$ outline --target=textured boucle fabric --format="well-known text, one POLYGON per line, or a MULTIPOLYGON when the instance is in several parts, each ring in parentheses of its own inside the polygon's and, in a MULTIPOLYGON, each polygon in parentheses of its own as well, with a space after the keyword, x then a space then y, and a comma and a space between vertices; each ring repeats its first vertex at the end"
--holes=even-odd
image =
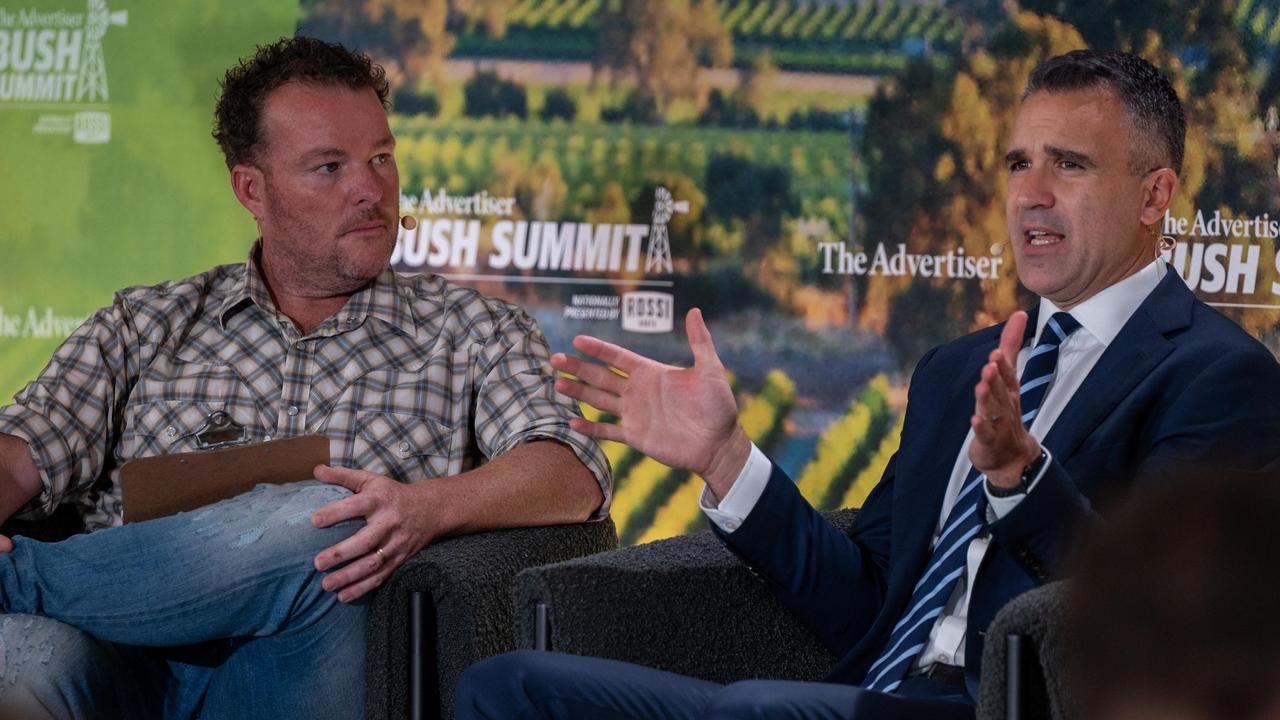
POLYGON ((549 527, 510 529, 457 537, 433 543, 406 562, 375 595, 371 603, 366 664, 365 715, 368 720, 408 718, 410 660, 409 613, 412 592, 426 592, 428 623, 434 622, 434 658, 428 658, 428 667, 434 666, 441 718, 453 717, 454 689, 461 672, 476 661, 517 647, 511 604, 512 580, 520 570, 616 548, 617 543, 614 523, 608 519, 597 522, 549 527))
MULTIPOLYGON (((535 608, 540 601, 549 604, 551 649, 563 652, 622 660, 721 682, 752 678, 818 680, 830 670, 836 658, 818 639, 774 598, 763 581, 709 532, 701 532, 524 571, 517 577, 515 592, 520 647, 533 648, 535 608)), ((826 515, 840 530, 848 531, 854 511, 840 511, 826 515)))
POLYGON ((976 715, 983 720, 1004 720, 1008 715, 1006 704, 1006 688, 1007 636, 1015 633, 1024 637, 1024 696, 1030 701, 1023 704, 1022 720, 1052 719, 1061 720, 1071 717, 1069 692, 1064 671, 1066 601, 1068 582, 1059 581, 1029 591, 1013 599, 999 612, 989 628, 983 656, 982 680, 976 715))

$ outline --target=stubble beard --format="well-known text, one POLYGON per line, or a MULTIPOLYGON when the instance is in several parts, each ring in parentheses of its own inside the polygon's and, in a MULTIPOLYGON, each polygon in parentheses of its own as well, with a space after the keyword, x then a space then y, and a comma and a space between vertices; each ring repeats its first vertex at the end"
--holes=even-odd
POLYGON ((336 229, 318 227, 292 212, 284 213, 274 242, 264 237, 264 261, 268 259, 270 279, 291 294, 300 297, 330 297, 353 294, 377 277, 388 264, 397 238, 397 227, 378 207, 368 209, 345 221, 336 229), (382 221, 386 226, 385 234, 379 238, 365 239, 347 236, 348 231, 371 221, 382 221))

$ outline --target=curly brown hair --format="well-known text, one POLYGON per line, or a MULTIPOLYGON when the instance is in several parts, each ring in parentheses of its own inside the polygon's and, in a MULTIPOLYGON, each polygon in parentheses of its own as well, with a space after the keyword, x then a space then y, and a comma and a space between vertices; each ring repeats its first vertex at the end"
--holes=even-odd
POLYGON ((266 46, 258 46, 255 54, 230 68, 221 82, 221 93, 215 108, 213 136, 220 146, 229 169, 240 163, 254 161, 261 139, 261 118, 266 99, 273 90, 289 82, 301 82, 319 85, 343 86, 358 90, 368 88, 374 91, 385 109, 389 109, 389 86, 383 69, 363 53, 352 51, 340 44, 300 36, 283 38, 266 46))

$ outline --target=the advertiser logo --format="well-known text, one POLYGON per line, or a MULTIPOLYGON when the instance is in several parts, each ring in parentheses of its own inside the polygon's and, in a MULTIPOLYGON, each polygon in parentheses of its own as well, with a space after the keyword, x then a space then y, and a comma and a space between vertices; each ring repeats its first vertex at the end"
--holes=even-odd
POLYGON ((625 331, 641 333, 666 333, 673 331, 674 307, 674 299, 671 293, 647 291, 636 291, 622 294, 622 326, 625 331))
POLYGON ((0 304, 0 338, 65 338, 85 321, 85 316, 72 316, 56 315, 52 307, 37 308, 29 305, 25 310, 19 310, 11 314, 0 304))
POLYGON ((1166 212, 1161 232, 1180 238, 1173 251, 1164 255, 1191 289, 1197 292, 1222 297, 1221 301, 1208 304, 1231 307, 1277 307, 1274 298, 1280 295, 1280 282, 1260 283, 1259 279, 1262 263, 1270 263, 1280 273, 1280 219, 1272 218, 1268 212, 1252 215, 1230 216, 1217 209, 1211 213, 1196 208, 1192 216, 1178 217, 1166 212))
POLYGON ((0 8, 0 110, 31 109, 45 110, 76 109, 75 113, 43 113, 33 123, 33 133, 39 135, 71 135, 74 142, 92 144, 108 142, 111 135, 111 116, 103 109, 92 109, 84 106, 105 105, 111 98, 102 41, 110 27, 128 25, 128 11, 111 11, 104 0, 88 0, 86 11, 0 8))
POLYGON ((426 190, 418 197, 401 197, 401 212, 415 216, 419 224, 412 230, 401 230, 391 261, 394 266, 409 268, 448 269, 465 272, 480 269, 511 271, 570 272, 579 275, 593 273, 673 273, 672 257, 667 225, 674 213, 688 212, 688 202, 676 201, 666 188, 658 187, 650 224, 509 220, 516 199, 490 196, 487 192, 452 197, 445 189, 426 190))
POLYGON ((928 277, 973 280, 995 280, 1003 260, 996 252, 997 247, 993 245, 991 257, 966 255, 964 247, 958 246, 939 254, 923 254, 909 253, 904 243, 889 246, 882 242, 876 243, 875 248, 850 247, 844 242, 823 242, 818 244, 823 273, 865 276, 912 277, 928 277))

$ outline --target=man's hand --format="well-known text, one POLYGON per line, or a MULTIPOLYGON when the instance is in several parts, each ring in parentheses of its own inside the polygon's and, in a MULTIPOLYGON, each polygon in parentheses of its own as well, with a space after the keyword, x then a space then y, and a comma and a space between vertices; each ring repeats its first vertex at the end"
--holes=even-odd
POLYGON ((969 450, 970 459, 974 467, 986 474, 988 480, 994 487, 1011 488, 1018 484, 1023 469, 1037 458, 1041 451, 1040 445, 1025 428, 1021 420, 1020 389, 1015 369, 1018 355, 1028 320, 1026 312, 1018 311, 1013 314, 1003 329, 998 349, 992 351, 975 388, 975 414, 970 419, 975 435, 969 450))
POLYGON ((686 331, 695 362, 693 368, 679 368, 658 362, 590 336, 577 336, 573 342, 574 349, 625 373, 621 375, 604 366, 559 353, 550 357, 553 368, 578 379, 557 378, 556 390, 620 418, 618 425, 573 419, 572 428, 589 436, 622 442, 667 465, 691 470, 701 475, 719 498, 723 498, 743 467, 750 452, 750 443, 737 419, 737 407, 722 364, 715 351, 713 340, 698 309, 694 308, 686 316, 686 331))
POLYGON ((315 527, 327 527, 345 520, 364 517, 365 526, 350 537, 318 554, 314 562, 316 569, 323 572, 349 561, 346 566, 328 575, 321 583, 325 590, 337 592, 340 601, 349 603, 381 585, 398 566, 442 533, 433 526, 437 515, 422 510, 423 505, 415 495, 423 489, 414 485, 404 484, 368 471, 322 465, 315 468, 315 479, 345 487, 356 494, 315 510, 311 519, 315 527))

